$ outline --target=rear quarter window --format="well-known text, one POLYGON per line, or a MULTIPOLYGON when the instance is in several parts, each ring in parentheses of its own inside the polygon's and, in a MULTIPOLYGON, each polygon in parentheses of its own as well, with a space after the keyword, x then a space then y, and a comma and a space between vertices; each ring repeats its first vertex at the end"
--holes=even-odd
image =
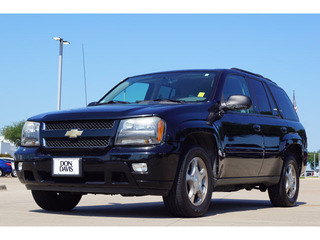
POLYGON ((284 90, 276 86, 271 85, 270 88, 272 95, 273 95, 277 105, 278 105, 278 109, 283 118, 290 120, 299 121, 298 117, 294 109, 293 105, 291 101, 287 95, 284 90))

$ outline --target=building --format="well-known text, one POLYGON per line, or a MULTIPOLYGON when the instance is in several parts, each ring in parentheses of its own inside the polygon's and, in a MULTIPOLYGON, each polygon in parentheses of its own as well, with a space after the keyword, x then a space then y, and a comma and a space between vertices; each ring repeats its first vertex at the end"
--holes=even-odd
POLYGON ((14 153, 17 149, 17 147, 13 143, 8 140, 4 139, 4 137, 2 136, 0 136, 0 154, 10 154, 13 158, 14 154, 14 153))

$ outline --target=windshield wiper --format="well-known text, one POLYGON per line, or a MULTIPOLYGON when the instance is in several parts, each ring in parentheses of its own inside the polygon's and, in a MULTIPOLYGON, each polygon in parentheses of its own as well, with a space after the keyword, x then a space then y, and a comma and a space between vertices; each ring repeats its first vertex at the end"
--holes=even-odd
POLYGON ((112 104, 118 103, 123 104, 129 104, 130 102, 116 100, 112 100, 107 102, 97 104, 99 105, 112 104))
POLYGON ((152 100, 150 101, 161 102, 170 102, 179 103, 183 103, 186 101, 182 100, 171 99, 163 98, 159 98, 157 99, 152 100))

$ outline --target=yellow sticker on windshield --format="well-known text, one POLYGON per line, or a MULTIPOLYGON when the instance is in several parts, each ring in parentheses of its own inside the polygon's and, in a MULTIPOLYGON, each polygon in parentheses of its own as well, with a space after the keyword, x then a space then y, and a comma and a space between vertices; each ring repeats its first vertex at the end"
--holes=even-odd
POLYGON ((199 92, 198 96, 196 97, 204 97, 205 93, 206 92, 199 92))

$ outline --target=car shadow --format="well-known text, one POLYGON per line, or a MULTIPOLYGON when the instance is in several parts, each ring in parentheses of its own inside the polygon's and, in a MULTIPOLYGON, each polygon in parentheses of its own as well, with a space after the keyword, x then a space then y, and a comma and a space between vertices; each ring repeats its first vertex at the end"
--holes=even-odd
MULTIPOLYGON (((129 204, 110 203, 107 205, 85 206, 79 206, 70 211, 47 211, 42 209, 30 210, 30 212, 51 214, 64 215, 82 216, 97 217, 115 217, 138 218, 171 218, 173 217, 166 209, 162 201, 161 202, 127 203, 129 204)), ((234 212, 249 211, 269 208, 273 208, 269 200, 254 200, 232 199, 212 199, 210 206, 207 212, 203 217, 207 217, 227 213, 234 212)), ((295 207, 306 204, 305 202, 297 202, 297 205, 295 207)))
MULTIPOLYGON (((213 199, 206 215, 215 215, 233 212, 249 211, 263 209, 271 208, 275 208, 271 203, 269 200, 259 200, 237 199, 213 199)), ((292 207, 297 207, 301 205, 305 205, 307 203, 303 202, 297 202, 295 206, 292 207)))
POLYGON ((136 218, 170 218, 172 217, 169 212, 167 212, 163 202, 144 202, 142 203, 129 203, 125 204, 113 203, 108 203, 108 205, 83 206, 76 206, 73 210, 69 211, 48 211, 41 209, 34 210, 30 210, 30 212, 34 212, 50 214, 75 215, 81 216, 100 217, 124 217, 129 218, 127 217, 136 218))

